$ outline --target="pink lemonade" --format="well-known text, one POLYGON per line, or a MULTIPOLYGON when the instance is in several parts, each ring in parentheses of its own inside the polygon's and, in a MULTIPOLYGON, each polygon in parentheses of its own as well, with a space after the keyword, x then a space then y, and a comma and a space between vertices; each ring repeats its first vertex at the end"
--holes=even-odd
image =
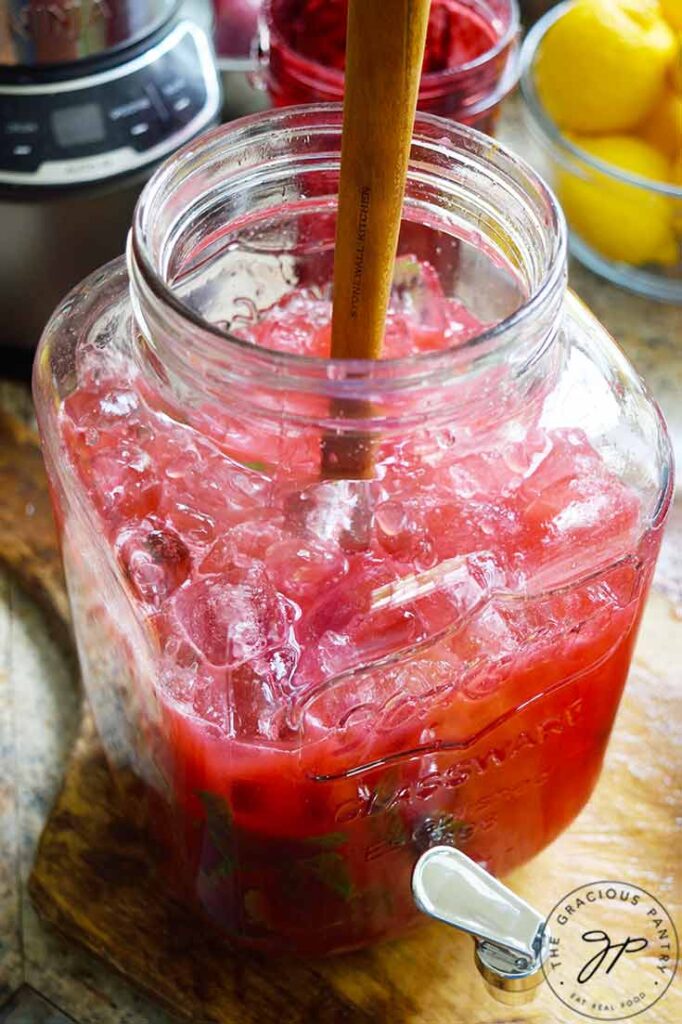
MULTIPOLYGON (((121 700, 145 767, 132 766, 156 796, 158 829, 174 851, 174 878, 223 929, 251 944, 309 953, 352 948, 402 931, 420 918, 411 897, 410 877, 418 852, 434 842, 453 843, 494 873, 504 875, 545 846, 575 817, 595 784, 628 667, 657 546, 644 524, 640 497, 613 472, 580 429, 545 423, 542 401, 530 407, 521 428, 490 439, 474 414, 479 400, 504 384, 504 372, 484 375, 473 383, 471 431, 456 435, 444 425, 432 446, 408 431, 384 437, 374 453, 375 479, 357 482, 321 480, 321 432, 308 425, 284 438, 245 420, 235 410, 206 402, 181 418, 127 358, 110 377, 82 362, 77 385, 60 407, 60 438, 110 552, 126 598, 120 614, 97 595, 97 567, 84 549, 64 543, 73 602, 86 607, 90 639, 79 638, 83 660, 115 652, 109 701, 121 700), (125 629, 126 614, 143 625, 140 637, 125 629)), ((391 359, 463 345, 485 327, 460 302, 444 297, 428 265, 419 269, 430 294, 428 308, 394 300, 387 322, 384 356, 391 359)), ((240 332, 253 345, 311 356, 329 355, 330 305, 313 290, 298 289, 240 332)), ((104 698, 94 707, 101 728, 108 711, 104 698)))

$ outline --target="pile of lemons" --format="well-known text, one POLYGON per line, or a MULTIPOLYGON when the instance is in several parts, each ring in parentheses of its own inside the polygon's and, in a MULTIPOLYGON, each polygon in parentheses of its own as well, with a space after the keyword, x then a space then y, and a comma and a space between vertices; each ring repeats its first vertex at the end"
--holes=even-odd
MULTIPOLYGON (((538 50, 535 69, 537 91, 547 113, 574 144, 601 162, 648 180, 682 185, 682 0, 577 0, 551 25, 538 50)), ((682 230, 682 201, 610 178, 578 163, 571 170, 559 169, 555 185, 570 225, 586 243, 609 259, 635 265, 677 263, 680 257, 679 235, 682 230)))

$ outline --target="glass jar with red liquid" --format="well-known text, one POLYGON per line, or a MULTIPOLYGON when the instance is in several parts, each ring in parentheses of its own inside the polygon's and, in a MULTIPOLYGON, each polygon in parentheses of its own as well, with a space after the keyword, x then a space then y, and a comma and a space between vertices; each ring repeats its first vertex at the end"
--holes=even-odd
MULTIPOLYGON (((517 82, 519 15, 516 0, 432 0, 418 103, 419 109, 465 123, 489 133, 493 131, 500 103, 517 82)), ((261 16, 259 43, 262 81, 275 106, 319 102, 337 102, 343 98, 347 14, 348 0, 265 0, 261 16)))
POLYGON ((36 356, 34 389, 85 685, 112 770, 144 787, 157 833, 172 853, 168 879, 227 933, 253 946, 318 954, 349 949, 400 933, 423 919, 410 893, 414 863, 434 845, 457 848, 493 875, 504 875, 537 853, 573 821, 595 786, 628 669, 671 495, 671 453, 661 414, 619 348, 566 287, 565 223, 553 195, 525 163, 478 132, 426 114, 417 117, 382 360, 342 362, 329 359, 332 272, 341 133, 341 108, 311 107, 268 112, 221 127, 178 153, 152 176, 138 203, 126 256, 90 276, 53 314, 36 356), (366 473, 337 475, 321 455, 331 437, 365 452, 366 473))

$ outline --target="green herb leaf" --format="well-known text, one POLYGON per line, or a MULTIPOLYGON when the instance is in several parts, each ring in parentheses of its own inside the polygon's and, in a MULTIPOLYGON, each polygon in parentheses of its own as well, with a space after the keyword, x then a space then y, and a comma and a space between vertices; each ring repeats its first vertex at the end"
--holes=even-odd
POLYGON ((220 878, 228 877, 234 869, 233 842, 233 819, 231 810, 224 799, 209 791, 197 791, 197 795, 202 802, 206 815, 208 833, 211 841, 221 859, 220 864, 210 873, 220 878))
POLYGON ((353 886, 345 859, 338 853, 327 851, 301 862, 301 867, 310 872, 329 889, 346 901, 350 900, 354 894, 353 886))
POLYGON ((325 849, 338 847, 346 843, 347 837, 343 832, 331 832, 322 835, 309 837, 304 840, 304 843, 325 849))
POLYGON ((395 809, 392 809, 384 813, 384 827, 386 840, 390 845, 399 847, 407 844, 411 838, 411 833, 400 812, 395 809))

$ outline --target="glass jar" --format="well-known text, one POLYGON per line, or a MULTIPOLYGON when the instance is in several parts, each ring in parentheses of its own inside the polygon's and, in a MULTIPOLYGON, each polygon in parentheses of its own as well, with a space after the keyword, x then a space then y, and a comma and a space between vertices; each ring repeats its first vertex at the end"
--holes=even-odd
MULTIPOLYGON (((517 82, 519 15, 516 0, 432 0, 424 66, 418 100, 419 109, 467 124, 492 134, 501 102, 517 82)), ((347 0, 264 0, 259 39, 260 77, 275 106, 320 102, 339 102, 343 97, 346 33, 347 0)))
POLYGON ((672 490, 671 453, 661 414, 616 344, 566 287, 565 225, 553 196, 525 163, 478 132, 426 114, 417 116, 385 345, 391 359, 346 362, 310 355, 328 327, 341 133, 340 107, 309 107, 270 112, 224 126, 178 153, 149 180, 137 207, 126 256, 93 274, 62 303, 45 330, 35 363, 34 389, 84 680, 104 746, 116 775, 143 785, 154 827, 173 853, 169 877, 227 932, 250 945, 317 953, 348 949, 399 933, 418 922, 409 879, 419 854, 433 845, 454 845, 497 876, 513 870, 553 840, 577 815, 594 787, 624 684, 672 490), (334 465, 338 453, 362 452, 363 473, 352 474, 353 459, 334 465), (408 327, 422 351, 401 356, 408 327))

